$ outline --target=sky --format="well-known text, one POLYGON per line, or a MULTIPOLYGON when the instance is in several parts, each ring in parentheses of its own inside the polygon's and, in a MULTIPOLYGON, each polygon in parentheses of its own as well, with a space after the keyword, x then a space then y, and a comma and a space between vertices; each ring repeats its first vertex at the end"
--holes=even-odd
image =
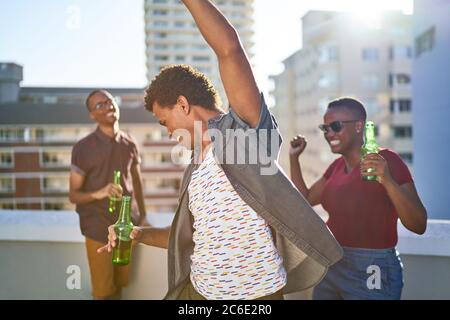
MULTIPOLYGON (((144 0, 57 0, 0 0, 0 62, 14 62, 24 66, 24 80, 21 86, 132 87, 143 87, 147 85, 145 63, 144 0)), ((277 74, 283 70, 281 61, 302 47, 301 30, 301 17, 309 10, 334 10, 353 11, 359 15, 365 16, 383 9, 395 9, 412 14, 414 0, 259 0, 255 0, 255 32, 253 53, 256 78, 262 91, 266 93, 270 90, 269 75, 277 74)))

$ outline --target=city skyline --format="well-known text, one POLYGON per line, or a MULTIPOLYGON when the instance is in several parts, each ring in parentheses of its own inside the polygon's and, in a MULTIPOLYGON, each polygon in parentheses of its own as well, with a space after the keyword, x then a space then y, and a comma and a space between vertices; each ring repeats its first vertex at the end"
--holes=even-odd
MULTIPOLYGON (((93 3, 85 0, 71 1, 66 0, 55 2, 47 0, 42 1, 40 6, 31 8, 31 2, 27 0, 12 3, 1 0, 0 5, 5 10, 0 10, 0 37, 3 41, 0 45, 0 61, 17 63, 24 66, 24 80, 21 86, 104 87, 146 87, 144 12, 143 0, 128 1, 118 0, 110 1, 100 0, 93 3), (11 29, 10 25, 21 26, 11 29)), ((368 13, 383 9, 390 10, 396 9, 412 14, 412 0, 382 1, 375 3, 350 0, 332 1, 328 0, 306 1, 280 0, 275 5, 272 1, 255 0, 255 31, 253 52, 254 57, 255 74, 262 91, 268 94, 270 87, 268 76, 282 72, 282 61, 296 50, 301 48, 301 18, 308 10, 352 10, 363 17, 368 13), (268 46, 277 50, 267 50, 268 46)))

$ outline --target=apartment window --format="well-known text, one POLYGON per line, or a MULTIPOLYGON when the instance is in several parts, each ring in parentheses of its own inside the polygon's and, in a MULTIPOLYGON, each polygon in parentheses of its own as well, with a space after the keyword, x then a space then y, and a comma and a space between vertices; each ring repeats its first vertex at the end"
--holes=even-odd
POLYGON ((176 21, 174 25, 175 25, 176 28, 185 28, 186 24, 185 22, 181 21, 176 21))
POLYGON ((410 126, 394 126, 393 129, 394 137, 397 138, 412 138, 412 127, 410 126))
POLYGON ((163 32, 156 32, 155 35, 155 37, 160 39, 167 38, 167 33, 163 32))
POLYGON ((391 99, 390 102, 390 111, 391 113, 395 113, 396 101, 397 100, 391 99))
POLYGON ((173 163, 172 162, 171 153, 148 153, 143 155, 143 161, 144 165, 148 167, 151 166, 168 165, 172 165, 173 163))
POLYGON ((25 138, 25 129, 7 128, 1 128, 0 131, 0 141, 23 141, 25 138))
POLYGON ((402 45, 395 45, 390 48, 390 58, 391 60, 395 60, 410 59, 412 56, 412 49, 410 46, 402 45))
POLYGON ((321 75, 318 81, 318 86, 321 88, 328 88, 336 85, 337 83, 337 74, 333 72, 329 72, 321 75))
POLYGON ((318 59, 319 63, 325 63, 335 61, 339 60, 338 59, 338 48, 335 46, 324 46, 319 49, 319 57, 318 59))
POLYGON ((3 193, 13 193, 15 192, 15 188, 14 179, 10 177, 1 177, 0 180, 0 192, 3 193))
POLYGON ((231 13, 231 17, 234 18, 242 19, 246 17, 244 13, 237 11, 231 13))
POLYGON ((157 61, 167 61, 169 60, 169 56, 165 55, 155 55, 154 60, 157 61))
POLYGON ((174 13, 175 16, 182 16, 187 15, 187 12, 184 10, 175 10, 174 13))
POLYGON ((233 6, 242 7, 244 7, 246 5, 244 1, 234 1, 232 2, 233 6))
POLYGON ((407 113, 411 112, 411 100, 409 99, 400 99, 399 102, 399 112, 403 113, 407 113))
POLYGON ((409 99, 402 99, 394 100, 396 99, 391 99, 390 102, 390 112, 393 113, 399 112, 402 113, 407 113, 411 112, 411 100, 409 99))
POLYGON ((7 210, 14 210, 15 208, 14 203, 8 202, 2 202, 4 203, 0 203, 0 209, 7 210))
POLYGON ((411 77, 407 74, 397 74, 396 76, 397 84, 402 85, 410 84, 411 82, 411 77))
POLYGON ((69 190, 69 179, 66 177, 62 177, 54 176, 56 177, 46 176, 48 177, 43 177, 42 184, 42 191, 45 192, 68 192, 69 190))
POLYGON ((0 152, 0 167, 6 168, 10 168, 14 166, 13 159, 13 153, 11 152, 0 152))
POLYGON ((362 51, 362 57, 364 61, 378 61, 379 59, 379 52, 377 48, 364 48, 362 51))
POLYGON ((205 62, 210 61, 210 57, 208 56, 193 56, 192 59, 192 61, 197 62, 205 62))
POLYGON ((411 79, 410 75, 401 73, 399 74, 391 74, 393 73, 389 74, 389 85, 391 88, 395 86, 396 85, 407 85, 411 83, 411 79))
POLYGON ((183 50, 187 48, 187 45, 185 44, 177 43, 179 44, 175 44, 174 47, 176 50, 183 50))
POLYGON ((193 49, 198 50, 204 50, 208 48, 208 46, 204 44, 193 44, 192 47, 193 49))
POLYGON ((374 132, 375 130, 374 134, 375 132, 375 137, 378 137, 379 135, 379 129, 378 125, 375 125, 374 132))
POLYGON ((168 21, 162 21, 158 20, 153 22, 154 27, 168 27, 168 21))
POLYGON ((180 180, 178 179, 168 179, 158 178, 155 178, 151 179, 144 179, 144 182, 145 190, 153 192, 157 191, 162 192, 176 192, 179 190, 180 186, 180 180))
POLYGON ((435 42, 435 28, 433 25, 433 27, 429 29, 420 35, 415 39, 415 54, 416 58, 420 57, 422 54, 432 50, 434 48, 435 42))
POLYGON ((168 11, 166 10, 159 9, 155 9, 154 11, 153 9, 153 14, 156 16, 164 16, 168 15, 168 11))
POLYGON ((58 152, 54 151, 54 152, 53 152, 46 151, 42 152, 42 158, 41 158, 43 166, 47 167, 64 166, 69 166, 71 162, 71 154, 68 152, 58 152))
POLYGON ((408 152, 404 153, 399 153, 399 155, 403 160, 404 161, 408 164, 412 164, 413 162, 413 154, 411 152, 408 152))
POLYGON ((379 80, 379 74, 369 73, 368 74, 364 74, 362 80, 362 84, 364 88, 372 90, 378 90, 379 88, 380 81, 379 80))
POLYGON ((46 104, 57 104, 58 102, 58 97, 54 96, 44 96, 43 99, 43 103, 46 104))
POLYGON ((154 44, 154 48, 158 50, 166 50, 170 47, 166 44, 154 44))
POLYGON ((153 3, 158 4, 163 4, 168 3, 168 0, 153 0, 153 3))
POLYGON ((64 210, 65 208, 65 207, 64 203, 58 202, 45 202, 44 205, 44 210, 48 210, 57 211, 64 210))
POLYGON ((187 57, 178 55, 176 56, 175 57, 175 61, 179 62, 183 62, 187 59, 185 58, 187 57))

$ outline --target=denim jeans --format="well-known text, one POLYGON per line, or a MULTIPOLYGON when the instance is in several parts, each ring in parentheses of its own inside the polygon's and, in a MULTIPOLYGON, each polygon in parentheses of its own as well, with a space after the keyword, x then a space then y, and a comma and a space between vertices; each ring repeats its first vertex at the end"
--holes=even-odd
POLYGON ((387 249, 364 249, 343 247, 344 255, 342 259, 334 265, 330 267, 328 272, 322 281, 314 288, 313 297, 314 300, 367 300, 400 300, 403 285, 402 264, 398 253, 395 248, 387 249))

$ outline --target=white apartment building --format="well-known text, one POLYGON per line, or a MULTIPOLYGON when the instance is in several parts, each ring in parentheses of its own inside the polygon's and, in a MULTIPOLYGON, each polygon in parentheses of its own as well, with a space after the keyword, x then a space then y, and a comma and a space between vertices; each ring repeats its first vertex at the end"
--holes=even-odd
MULTIPOLYGON (((145 22, 146 44, 147 78, 150 82, 157 75, 162 67, 173 64, 189 64, 205 74, 211 79, 218 90, 225 107, 227 109, 227 102, 221 82, 216 57, 200 33, 191 15, 180 0, 145 0, 145 22)), ((250 58, 252 57, 253 17, 253 0, 214 0, 215 3, 238 31, 242 42, 250 58)))
POLYGON ((415 54, 413 64, 413 105, 414 111, 413 116, 414 138, 413 143, 416 154, 414 165, 415 171, 415 180, 419 194, 428 212, 428 217, 435 219, 450 219, 448 182, 450 178, 450 174, 446 169, 449 163, 450 150, 448 143, 450 136, 450 127, 447 122, 450 117, 450 93, 449 89, 450 77, 450 20, 448 16, 450 9, 450 1, 430 0, 414 0, 414 38, 415 54))
POLYGON ((274 82, 273 94, 276 103, 274 111, 279 123, 284 140, 280 163, 289 172, 288 148, 290 139, 297 134, 303 134, 308 139, 308 148, 301 157, 301 161, 306 181, 309 185, 319 178, 335 157, 331 152, 318 126, 323 122, 323 115, 329 101, 342 96, 352 96, 362 101, 368 112, 368 118, 376 122, 378 129, 378 141, 381 146, 391 148, 398 152, 408 164, 412 165, 411 86, 412 30, 411 16, 396 12, 385 12, 378 24, 369 23, 351 14, 325 11, 310 11, 302 18, 303 30, 303 47, 283 61, 285 68, 281 74, 270 77, 274 82))

